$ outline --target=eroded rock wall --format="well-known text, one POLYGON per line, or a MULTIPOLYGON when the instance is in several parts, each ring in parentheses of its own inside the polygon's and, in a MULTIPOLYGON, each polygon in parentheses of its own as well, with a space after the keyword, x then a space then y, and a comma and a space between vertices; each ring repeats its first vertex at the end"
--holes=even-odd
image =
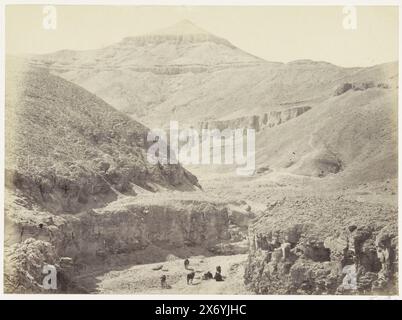
MULTIPOLYGON (((77 276, 89 268, 105 266, 112 259, 133 254, 140 251, 144 252, 148 247, 157 247, 173 253, 180 248, 191 247, 212 252, 218 243, 230 243, 232 239, 230 220, 231 213, 225 204, 192 200, 166 200, 154 205, 154 199, 140 201, 135 198, 127 198, 127 202, 117 201, 103 208, 89 210, 73 215, 56 215, 33 208, 27 209, 16 203, 7 210, 5 223, 6 227, 5 243, 8 253, 5 258, 7 266, 6 275, 9 280, 6 286, 8 292, 22 291, 26 288, 31 291, 41 292, 40 284, 43 278, 41 268, 46 264, 58 265, 61 259, 72 259, 72 273, 61 273, 65 277, 77 276), (23 277, 30 273, 29 281, 23 277)), ((72 282, 67 282, 67 288, 77 289, 72 282)), ((135 263, 142 263, 136 259, 135 263)))
POLYGON ((271 127, 276 126, 295 118, 299 116, 312 108, 308 106, 303 106, 301 107, 296 107, 288 109, 281 111, 273 111, 260 115, 256 115, 226 120, 207 121, 199 123, 199 130, 205 129, 209 129, 211 130, 216 129, 220 130, 229 129, 248 128, 256 130, 257 132, 261 130, 266 127, 271 127))
MULTIPOLYGON (((316 223, 309 219, 302 218, 297 215, 313 216, 302 210, 293 208, 296 217, 280 226, 271 212, 250 227, 250 251, 245 276, 245 280, 250 289, 260 294, 394 294, 397 290, 397 281, 398 277, 397 232, 396 215, 392 210, 382 212, 384 216, 393 217, 387 221, 370 222, 365 213, 369 211, 376 211, 375 206, 361 205, 361 208, 351 207, 351 203, 343 203, 338 210, 331 208, 335 203, 326 207, 327 213, 323 212, 321 218, 316 218, 316 223), (349 213, 349 217, 344 219, 343 223, 329 227, 333 221, 339 219, 345 209, 349 213), (327 219, 328 223, 323 223, 321 219, 327 219), (362 215, 360 219, 357 214, 358 210, 362 215), (328 217, 328 211, 334 216, 328 217)), ((276 212, 286 215, 286 207, 281 210, 277 208, 276 212)), ((310 205, 317 206, 319 204, 310 202, 310 205)), ((318 211, 316 207, 310 211, 318 211)))

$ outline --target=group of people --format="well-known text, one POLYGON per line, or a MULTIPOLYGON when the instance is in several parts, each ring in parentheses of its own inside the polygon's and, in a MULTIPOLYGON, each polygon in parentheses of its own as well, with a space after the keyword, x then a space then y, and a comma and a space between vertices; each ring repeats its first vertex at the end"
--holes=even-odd
MULTIPOLYGON (((223 277, 221 273, 221 266, 217 266, 216 268, 216 272, 214 276, 211 275, 213 274, 209 271, 203 274, 202 279, 203 280, 207 280, 214 279, 217 281, 224 281, 223 277)), ((192 270, 191 272, 187 274, 187 283, 188 285, 193 283, 193 280, 195 276, 195 272, 192 270)), ((187 271, 188 271, 190 262, 189 259, 185 259, 184 262, 184 266, 187 271)))
MULTIPOLYGON (((216 270, 214 277, 210 271, 209 271, 203 274, 202 279, 203 280, 207 280, 214 279, 217 281, 224 281, 224 278, 221 273, 222 272, 221 267, 222 266, 218 266, 217 265, 216 270)), ((187 274, 187 285, 193 284, 193 280, 195 277, 195 272, 194 270, 189 268, 190 263, 189 259, 186 258, 184 261, 184 268, 187 270, 191 270, 191 272, 187 274)), ((166 275, 162 275, 160 279, 161 281, 161 287, 164 289, 172 288, 167 284, 167 277, 166 275)))

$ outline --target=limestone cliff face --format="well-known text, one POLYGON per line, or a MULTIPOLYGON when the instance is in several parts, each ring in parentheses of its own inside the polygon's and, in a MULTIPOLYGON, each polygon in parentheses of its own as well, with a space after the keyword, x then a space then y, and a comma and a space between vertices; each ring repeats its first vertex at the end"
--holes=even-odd
POLYGON ((168 42, 171 42, 175 44, 180 44, 187 43, 185 44, 208 42, 212 42, 218 44, 227 46, 233 48, 235 48, 230 42, 225 39, 218 37, 208 33, 203 33, 197 32, 199 33, 178 34, 180 33, 172 34, 174 33, 157 34, 159 33, 145 35, 134 37, 129 37, 125 38, 120 42, 120 46, 123 47, 125 46, 130 48, 133 46, 142 46, 151 44, 155 45, 168 42))
POLYGON ((249 229, 250 247, 248 264, 245 274, 245 280, 248 286, 257 293, 264 294, 389 294, 397 291, 397 282, 398 276, 397 233, 395 220, 392 216, 392 209, 383 212, 384 217, 388 217, 390 221, 376 221, 373 212, 382 210, 374 206, 358 204, 353 210, 349 203, 338 203, 338 208, 330 201, 322 209, 321 218, 313 212, 320 208, 320 201, 311 200, 300 203, 282 204, 282 209, 278 208, 272 209, 249 229), (280 223, 281 218, 275 218, 275 214, 280 212, 290 221, 280 223), (289 219, 287 211, 291 206, 294 213, 293 219, 289 219), (335 228, 329 226, 334 220, 338 221, 335 228), (308 203, 310 214, 302 207, 308 203))
POLYGON ((334 96, 338 96, 341 95, 350 90, 357 91, 363 91, 368 89, 377 87, 378 88, 387 89, 391 88, 392 84, 390 83, 385 83, 381 82, 379 83, 375 83, 374 81, 371 81, 367 82, 362 82, 344 83, 335 88, 334 95, 334 96))
POLYGON ((228 214, 227 209, 211 203, 195 204, 189 211, 177 203, 173 205, 156 205, 132 204, 119 208, 106 208, 100 211, 90 211, 79 216, 79 221, 71 223, 71 234, 66 233, 64 249, 67 255, 75 258, 118 254, 127 253, 146 248, 150 244, 165 248, 175 248, 187 246, 199 246, 207 248, 218 242, 230 238, 228 231, 228 214))
POLYGON ((248 128, 253 129, 258 132, 266 127, 273 127, 279 125, 297 117, 311 109, 311 107, 307 106, 301 106, 288 109, 281 111, 271 111, 262 115, 255 115, 246 117, 242 117, 228 120, 204 121, 199 123, 199 130, 205 129, 209 129, 211 130, 216 129, 220 130, 229 129, 248 128))
POLYGON ((43 277, 41 270, 44 264, 59 265, 59 260, 71 259, 73 271, 61 271, 66 280, 66 285, 73 286, 72 278, 89 268, 107 265, 110 261, 123 256, 128 258, 125 263, 136 263, 130 257, 149 248, 158 248, 174 254, 178 250, 187 247, 195 247, 195 250, 213 251, 217 244, 237 241, 231 233, 231 212, 226 205, 220 203, 192 200, 178 200, 173 199, 161 200, 155 205, 155 197, 141 199, 129 197, 116 201, 104 208, 89 210, 73 215, 69 214, 57 215, 24 207, 18 196, 12 204, 7 207, 5 224, 6 228, 5 243, 7 250, 6 262, 8 266, 6 273, 9 281, 6 286, 8 292, 16 292, 14 286, 21 286, 21 291, 28 289, 38 293, 42 290, 39 286, 43 277), (29 279, 25 278, 26 273, 30 273, 29 279), (17 261, 17 265, 11 261, 17 261))
POLYGON ((229 212, 225 205, 213 203, 192 201, 191 204, 178 200, 173 203, 154 204, 132 200, 124 205, 120 201, 101 209, 90 210, 74 215, 64 215, 56 216, 43 212, 34 212, 30 210, 19 208, 17 212, 12 211, 8 212, 6 221, 7 229, 6 244, 11 245, 32 238, 48 242, 54 245, 59 256, 67 256, 83 260, 94 258, 98 256, 132 252, 146 247, 151 244, 162 247, 175 248, 186 246, 200 246, 207 249, 219 242, 230 239, 229 226, 229 212))

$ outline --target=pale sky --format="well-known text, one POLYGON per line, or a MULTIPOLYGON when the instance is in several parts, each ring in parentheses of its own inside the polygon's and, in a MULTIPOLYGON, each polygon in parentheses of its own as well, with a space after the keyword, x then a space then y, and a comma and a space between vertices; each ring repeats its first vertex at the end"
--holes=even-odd
POLYGON ((6 54, 39 53, 47 53, 62 49, 82 50, 99 48, 120 41, 123 37, 139 35, 170 26, 186 18, 211 33, 226 39, 243 50, 270 61, 288 62, 299 59, 307 59, 325 61, 346 67, 371 65, 398 60, 398 7, 373 6, 357 7, 357 29, 349 30, 343 28, 344 15, 341 7, 325 6, 253 6, 217 6, 211 7, 181 6, 149 7, 127 6, 57 6, 57 30, 47 30, 43 28, 43 5, 7 5, 6 10, 6 54))

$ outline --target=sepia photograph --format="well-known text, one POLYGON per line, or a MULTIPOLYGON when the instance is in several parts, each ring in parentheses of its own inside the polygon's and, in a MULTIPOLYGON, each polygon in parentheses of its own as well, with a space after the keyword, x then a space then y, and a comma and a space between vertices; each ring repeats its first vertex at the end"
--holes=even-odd
POLYGON ((176 295, 192 297, 201 295, 260 296, 362 296, 399 297, 398 189, 399 6, 373 5, 192 5, 116 5, 110 4, 5 4, 4 9, 4 193, 3 294, 58 296, 62 294, 148 296, 152 297, 176 295))

